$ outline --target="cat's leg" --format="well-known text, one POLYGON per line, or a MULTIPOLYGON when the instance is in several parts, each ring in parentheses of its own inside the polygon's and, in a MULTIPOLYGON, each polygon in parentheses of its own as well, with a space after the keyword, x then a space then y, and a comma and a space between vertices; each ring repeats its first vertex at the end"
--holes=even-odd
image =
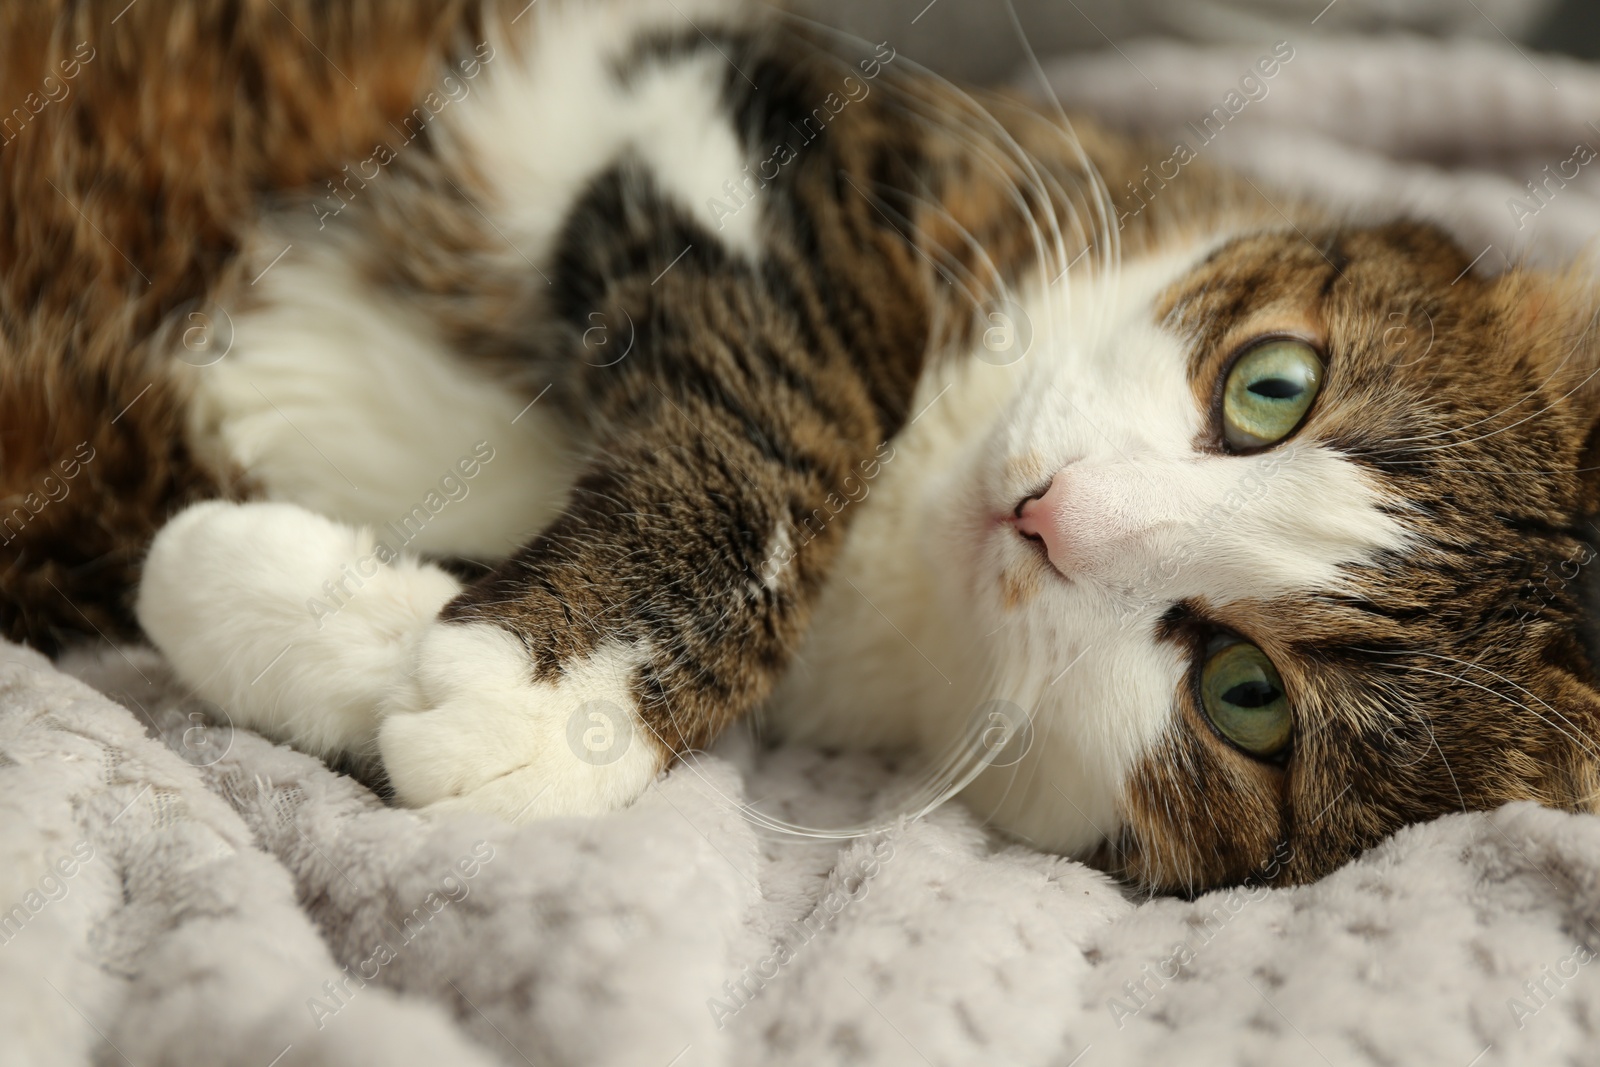
POLYGON ((378 734, 382 757, 398 797, 408 804, 456 806, 519 817, 606 811, 630 802, 679 753, 704 746, 769 693, 795 648, 864 485, 881 462, 887 418, 875 399, 904 386, 863 374, 844 350, 806 350, 791 323, 763 299, 724 277, 689 278, 676 290, 670 277, 649 288, 632 321, 659 324, 626 361, 576 375, 563 402, 588 412, 594 446, 563 514, 542 534, 453 601, 419 642, 413 674, 388 705, 378 734))
POLYGON ((435 566, 395 555, 364 530, 346 526, 291 504, 211 502, 194 505, 171 519, 156 536, 144 566, 135 612, 146 634, 167 657, 178 677, 199 696, 224 708, 231 721, 320 756, 374 755, 379 706, 384 696, 409 669, 417 639, 462 584, 435 566))
POLYGON ((554 684, 538 681, 526 652, 510 631, 486 624, 438 625, 439 611, 463 586, 436 566, 390 552, 364 528, 351 527, 292 504, 211 502, 191 506, 162 527, 146 560, 135 611, 143 629, 193 694, 224 708, 232 722, 322 757, 374 758, 380 719, 388 711, 420 711, 431 702, 431 716, 407 720, 418 743, 390 742, 388 749, 410 802, 496 810, 510 817, 602 812, 624 805, 658 774, 666 753, 652 737, 639 735, 628 708, 631 663, 606 648, 587 663, 572 662, 554 684), (520 771, 461 801, 452 786, 497 777, 496 756, 513 753, 520 771), (540 710, 573 708, 557 723, 540 710), (439 783, 436 796, 419 792, 418 782, 439 783), (530 792, 524 786, 532 777, 541 784, 530 792))
POLYGON ((544 534, 451 604, 419 640, 410 676, 386 706, 379 747, 398 797, 408 804, 487 810, 511 818, 598 813, 624 806, 646 788, 677 752, 705 745, 729 721, 764 696, 797 634, 809 601, 809 578, 792 559, 791 502, 826 495, 776 479, 749 442, 740 443, 704 409, 694 415, 709 435, 703 437, 686 415, 658 397, 659 407, 645 423, 608 442, 599 460, 575 487, 572 507, 544 534))

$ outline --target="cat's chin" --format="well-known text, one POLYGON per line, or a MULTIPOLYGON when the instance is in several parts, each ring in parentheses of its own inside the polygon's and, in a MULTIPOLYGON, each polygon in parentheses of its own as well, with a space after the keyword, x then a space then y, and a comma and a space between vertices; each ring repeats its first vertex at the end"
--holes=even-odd
POLYGON ((528 652, 514 635, 494 624, 441 622, 428 626, 415 643, 410 674, 398 683, 383 704, 377 744, 399 801, 438 814, 475 810, 519 823, 541 818, 598 815, 627 806, 649 786, 667 761, 662 747, 639 720, 629 686, 639 655, 624 646, 606 646, 571 664, 553 681, 535 680, 528 652))

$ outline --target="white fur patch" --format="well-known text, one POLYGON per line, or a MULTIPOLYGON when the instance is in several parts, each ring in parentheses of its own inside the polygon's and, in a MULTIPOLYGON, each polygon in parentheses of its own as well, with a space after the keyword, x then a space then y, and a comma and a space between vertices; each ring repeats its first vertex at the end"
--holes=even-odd
POLYGON ((788 567, 795 552, 792 536, 787 522, 781 521, 776 524, 768 543, 760 574, 762 586, 769 591, 777 589, 784 573, 788 567))
POLYGON ((407 668, 413 638, 461 588, 457 580, 437 568, 403 558, 386 565, 377 558, 373 537, 289 504, 234 504, 215 501, 194 505, 171 520, 156 536, 145 564, 136 607, 138 621, 184 683, 225 710, 233 722, 319 755, 367 750, 375 738, 379 701, 407 668))
POLYGON ((752 159, 738 141, 722 94, 725 81, 740 74, 715 50, 636 71, 632 86, 619 86, 611 68, 636 40, 652 33, 709 33, 738 13, 740 5, 729 0, 681 0, 673 4, 603 1, 538 5, 506 32, 521 35, 517 49, 526 59, 489 63, 473 98, 444 114, 451 146, 472 158, 490 184, 498 222, 529 255, 548 246, 564 222, 570 203, 594 176, 627 155, 643 163, 663 189, 711 229, 734 252, 757 255, 760 211, 741 211, 723 220, 707 205, 725 196, 724 183, 741 180, 752 159))
POLYGON ((440 552, 505 556, 558 514, 572 476, 563 433, 551 413, 448 351, 431 323, 415 310, 360 280, 337 244, 292 249, 257 282, 265 303, 234 319, 233 348, 215 365, 184 369, 193 385, 192 436, 201 450, 247 471, 270 499, 287 501, 354 523, 373 526, 397 549, 440 552), (421 506, 425 514, 401 536, 384 532, 421 506))
MULTIPOLYGON (((1188 354, 1181 340, 1152 321, 1154 297, 1201 259, 1208 247, 1183 249, 1123 267, 1114 283, 1079 288, 1070 301, 1060 290, 1032 303, 1036 317, 1061 324, 1044 332, 1028 388, 995 428, 987 448, 990 460, 963 503, 989 512, 1006 511, 1059 473, 1069 486, 1062 507, 1073 531, 1075 579, 1163 602, 1162 610, 1182 597, 1204 597, 1216 604, 1338 586, 1342 567, 1406 545, 1406 532, 1398 521, 1379 509, 1384 495, 1368 471, 1335 452, 1291 440, 1279 447, 1243 457, 1196 450, 1208 414, 1200 411, 1188 378, 1188 354), (1072 315, 1073 304, 1094 311, 1072 315)), ((991 526, 971 537, 1028 552, 1016 537, 991 526)))
POLYGON ((398 797, 407 804, 443 812, 462 810, 491 813, 516 822, 551 816, 600 814, 626 806, 648 787, 665 764, 664 751, 637 717, 630 684, 647 651, 609 643, 582 661, 568 663, 557 683, 535 681, 529 655, 515 636, 491 623, 437 623, 420 634, 410 675, 390 694, 379 736, 379 748, 398 797))

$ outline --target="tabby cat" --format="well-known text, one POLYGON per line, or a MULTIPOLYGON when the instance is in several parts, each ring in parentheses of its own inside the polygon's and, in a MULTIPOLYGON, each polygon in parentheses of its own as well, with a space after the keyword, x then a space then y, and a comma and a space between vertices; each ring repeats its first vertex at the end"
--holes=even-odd
POLYGON ((186 683, 233 718, 324 756, 377 757, 399 803, 523 819, 604 812, 631 803, 673 762, 748 714, 795 742, 933 752, 988 746, 964 797, 1003 831, 1159 889, 1315 878, 1409 821, 1521 799, 1586 811, 1597 795, 1595 654, 1579 636, 1580 592, 1595 536, 1596 296, 1581 280, 1519 271, 1484 277, 1443 233, 1411 221, 1340 219, 1195 160, 1176 181, 1151 184, 1149 165, 1167 154, 1007 96, 969 96, 912 67, 892 45, 846 43, 796 18, 723 0, 275 0, 141 0, 100 5, 54 1, 0 8, 0 621, 7 636, 53 651, 81 637, 154 641, 186 683))

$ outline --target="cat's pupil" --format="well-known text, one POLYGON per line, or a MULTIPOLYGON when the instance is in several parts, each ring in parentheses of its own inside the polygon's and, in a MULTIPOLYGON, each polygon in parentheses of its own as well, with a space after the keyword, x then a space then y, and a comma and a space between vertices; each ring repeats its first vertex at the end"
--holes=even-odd
POLYGON ((1248 386, 1248 391, 1269 399, 1289 399, 1299 396, 1303 391, 1303 386, 1299 383, 1281 378, 1267 378, 1254 382, 1248 386))
POLYGON ((1222 699, 1229 704, 1244 708, 1257 708, 1266 706, 1276 701, 1280 695, 1276 687, 1270 683, 1262 680, 1251 680, 1231 687, 1223 695, 1222 699))

